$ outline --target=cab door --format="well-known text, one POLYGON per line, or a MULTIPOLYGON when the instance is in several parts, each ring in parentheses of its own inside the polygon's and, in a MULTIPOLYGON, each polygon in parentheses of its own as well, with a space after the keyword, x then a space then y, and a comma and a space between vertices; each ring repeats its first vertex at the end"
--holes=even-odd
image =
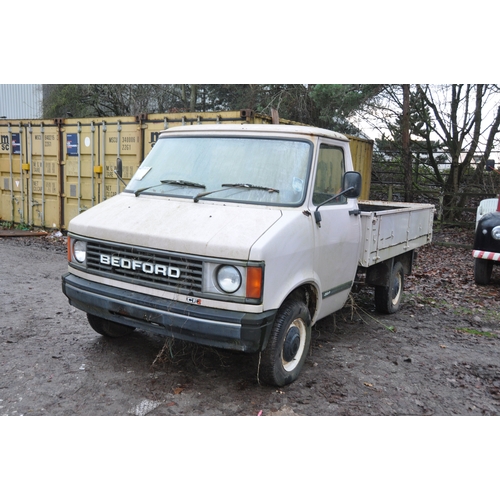
MULTIPOLYGON (((347 299, 357 271, 360 236, 360 217, 349 213, 357 210, 357 200, 341 196, 320 207, 321 219, 320 224, 315 224, 313 216, 315 247, 314 254, 314 268, 316 277, 320 284, 321 303, 317 320, 343 307, 347 299)), ((321 141, 318 148, 313 193, 312 193, 310 210, 313 214, 318 205, 341 192, 342 188, 343 176, 346 170, 346 161, 351 161, 347 143, 337 143, 333 141, 321 141)))

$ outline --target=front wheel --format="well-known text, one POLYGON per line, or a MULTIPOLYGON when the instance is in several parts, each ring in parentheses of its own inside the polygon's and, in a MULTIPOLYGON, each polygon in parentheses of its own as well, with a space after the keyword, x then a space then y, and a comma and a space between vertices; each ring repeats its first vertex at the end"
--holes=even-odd
POLYGON ((88 313, 87 314, 88 321, 93 330, 102 335, 107 337, 116 338, 124 336, 133 332, 136 328, 116 323, 111 321, 88 313))
POLYGON ((391 314, 397 312, 400 307, 404 284, 404 270, 401 262, 396 262, 393 267, 389 281, 389 286, 375 286, 375 305, 378 312, 386 314, 391 314))
POLYGON ((474 264, 474 275, 475 283, 479 285, 488 285, 490 281, 492 273, 493 265, 492 261, 476 258, 474 264))
POLYGON ((304 303, 297 299, 288 299, 278 311, 267 347, 262 352, 259 371, 261 380, 267 384, 280 387, 290 384, 298 378, 306 359, 309 350, 311 339, 311 319, 309 311, 304 303))

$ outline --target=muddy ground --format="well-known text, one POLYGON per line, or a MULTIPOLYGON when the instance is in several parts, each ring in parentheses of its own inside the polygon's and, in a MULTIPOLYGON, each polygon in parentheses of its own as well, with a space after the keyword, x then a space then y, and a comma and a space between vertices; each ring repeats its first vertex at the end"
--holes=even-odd
POLYGON ((374 313, 371 290, 364 288, 353 294, 350 302, 343 310, 319 322, 314 328, 311 353, 298 381, 282 389, 260 385, 257 377, 258 356, 214 350, 180 342, 166 345, 164 337, 138 331, 129 337, 112 340, 101 337, 89 327, 84 313, 70 306, 61 291, 61 276, 67 269, 65 237, 57 234, 34 237, 0 237, 0 415, 79 415, 83 416, 126 415, 261 415, 265 416, 286 415, 500 415, 500 267, 494 268, 492 284, 481 288, 473 284, 472 231, 453 230, 435 231, 434 242, 421 251, 412 276, 407 278, 403 307, 396 315, 386 316, 374 313))

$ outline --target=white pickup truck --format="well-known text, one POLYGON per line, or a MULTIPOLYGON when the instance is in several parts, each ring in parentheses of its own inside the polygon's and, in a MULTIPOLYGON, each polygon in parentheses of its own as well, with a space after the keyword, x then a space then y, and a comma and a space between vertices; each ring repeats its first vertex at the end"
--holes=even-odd
POLYGON ((358 201, 362 176, 353 170, 348 140, 344 135, 313 127, 283 125, 196 125, 172 128, 164 131, 123 192, 101 203, 72 219, 68 229, 69 272, 62 277, 62 289, 72 305, 86 312, 91 327, 100 334, 111 337, 122 336, 137 328, 205 345, 260 354, 259 380, 281 387, 297 379, 310 349, 311 326, 344 306, 359 270, 366 277, 366 283, 375 287, 376 309, 389 314, 399 309, 405 275, 411 272, 415 249, 432 241, 433 205, 358 201))

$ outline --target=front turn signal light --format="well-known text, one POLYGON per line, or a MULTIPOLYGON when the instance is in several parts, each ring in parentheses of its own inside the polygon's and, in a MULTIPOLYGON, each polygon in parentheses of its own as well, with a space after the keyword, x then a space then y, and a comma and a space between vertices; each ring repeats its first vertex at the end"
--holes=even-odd
POLYGON ((72 258, 71 243, 71 239, 68 235, 67 240, 67 258, 68 262, 71 262, 72 258))
POLYGON ((246 297, 253 299, 260 299, 262 295, 263 275, 263 267, 247 267, 246 293, 246 297))

